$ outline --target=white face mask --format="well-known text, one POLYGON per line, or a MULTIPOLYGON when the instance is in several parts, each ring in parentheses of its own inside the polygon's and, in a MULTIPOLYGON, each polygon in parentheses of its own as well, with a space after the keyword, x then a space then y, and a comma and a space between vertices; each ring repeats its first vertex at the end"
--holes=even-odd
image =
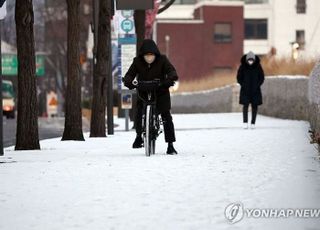
POLYGON ((251 65, 255 62, 251 59, 249 61, 248 59, 248 64, 251 65))
POLYGON ((147 54, 149 55, 144 55, 144 60, 149 64, 153 63, 155 59, 155 55, 153 55, 147 54))

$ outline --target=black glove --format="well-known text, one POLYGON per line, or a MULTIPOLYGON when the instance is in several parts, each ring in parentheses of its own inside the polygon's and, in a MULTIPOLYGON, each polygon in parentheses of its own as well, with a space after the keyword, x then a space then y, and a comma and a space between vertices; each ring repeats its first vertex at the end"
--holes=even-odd
POLYGON ((135 89, 137 87, 131 83, 132 84, 125 84, 125 86, 131 90, 135 89))
POLYGON ((131 90, 135 88, 137 87, 132 83, 132 82, 127 80, 124 78, 122 78, 122 80, 125 86, 131 90))
POLYGON ((163 88, 171 88, 169 87, 174 86, 175 82, 174 81, 170 79, 167 79, 161 82, 160 83, 160 87, 163 88))

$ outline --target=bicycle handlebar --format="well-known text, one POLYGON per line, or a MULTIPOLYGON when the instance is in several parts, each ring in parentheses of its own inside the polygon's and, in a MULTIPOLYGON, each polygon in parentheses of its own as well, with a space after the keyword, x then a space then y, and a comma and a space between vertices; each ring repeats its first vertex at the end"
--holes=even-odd
POLYGON ((157 90, 160 86, 160 80, 158 79, 154 79, 156 80, 146 81, 138 81, 137 85, 136 86, 137 89, 141 91, 149 92, 157 90))
POLYGON ((160 80, 158 79, 154 79, 156 80, 146 81, 139 81, 137 85, 136 84, 137 92, 137 96, 143 101, 147 103, 153 103, 155 102, 157 98, 156 91, 160 86, 160 80), (148 99, 144 98, 144 96, 143 95, 147 96, 145 95, 147 94, 148 99), (145 94, 143 94, 144 92, 145 94))
MULTIPOLYGON (((141 91, 152 91, 157 90, 160 86, 160 79, 153 79, 155 80, 145 81, 137 81, 133 82, 132 87, 133 85, 132 89, 136 88, 137 89, 141 91)), ((123 83, 124 82, 124 78, 122 78, 123 83)))

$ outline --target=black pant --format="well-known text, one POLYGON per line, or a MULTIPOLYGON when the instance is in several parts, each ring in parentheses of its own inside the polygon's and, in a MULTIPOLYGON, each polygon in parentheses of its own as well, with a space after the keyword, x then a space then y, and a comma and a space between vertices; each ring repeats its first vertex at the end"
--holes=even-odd
MULTIPOLYGON (((175 135, 174 126, 171 114, 169 110, 161 113, 160 113, 162 120, 164 128, 164 132, 165 140, 167 143, 171 143, 176 141, 175 135)), ((142 122, 143 108, 143 104, 142 102, 138 100, 137 106, 136 121, 136 133, 141 136, 142 132, 142 122)))
MULTIPOLYGON (((251 124, 255 124, 256 120, 257 113, 258 109, 258 106, 256 105, 251 104, 252 111, 252 115, 251 124)), ((243 122, 246 123, 248 122, 248 110, 249 104, 247 105, 243 105, 243 122)))

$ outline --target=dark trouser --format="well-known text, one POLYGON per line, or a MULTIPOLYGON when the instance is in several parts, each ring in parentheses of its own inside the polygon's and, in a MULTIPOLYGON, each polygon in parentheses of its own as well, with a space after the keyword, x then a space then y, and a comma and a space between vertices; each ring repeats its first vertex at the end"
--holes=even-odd
MULTIPOLYGON (((164 128, 164 132, 165 140, 167 143, 171 143, 176 141, 175 136, 174 126, 171 114, 169 110, 161 113, 160 113, 162 120, 164 128)), ((136 133, 141 136, 142 132, 142 121, 143 107, 142 103, 137 103, 136 123, 136 133)))
MULTIPOLYGON (((255 124, 256 120, 257 113, 258 109, 258 106, 256 105, 251 104, 252 111, 252 115, 251 124, 255 124)), ((248 122, 248 112, 249 104, 247 105, 243 105, 243 122, 246 123, 248 122)))

